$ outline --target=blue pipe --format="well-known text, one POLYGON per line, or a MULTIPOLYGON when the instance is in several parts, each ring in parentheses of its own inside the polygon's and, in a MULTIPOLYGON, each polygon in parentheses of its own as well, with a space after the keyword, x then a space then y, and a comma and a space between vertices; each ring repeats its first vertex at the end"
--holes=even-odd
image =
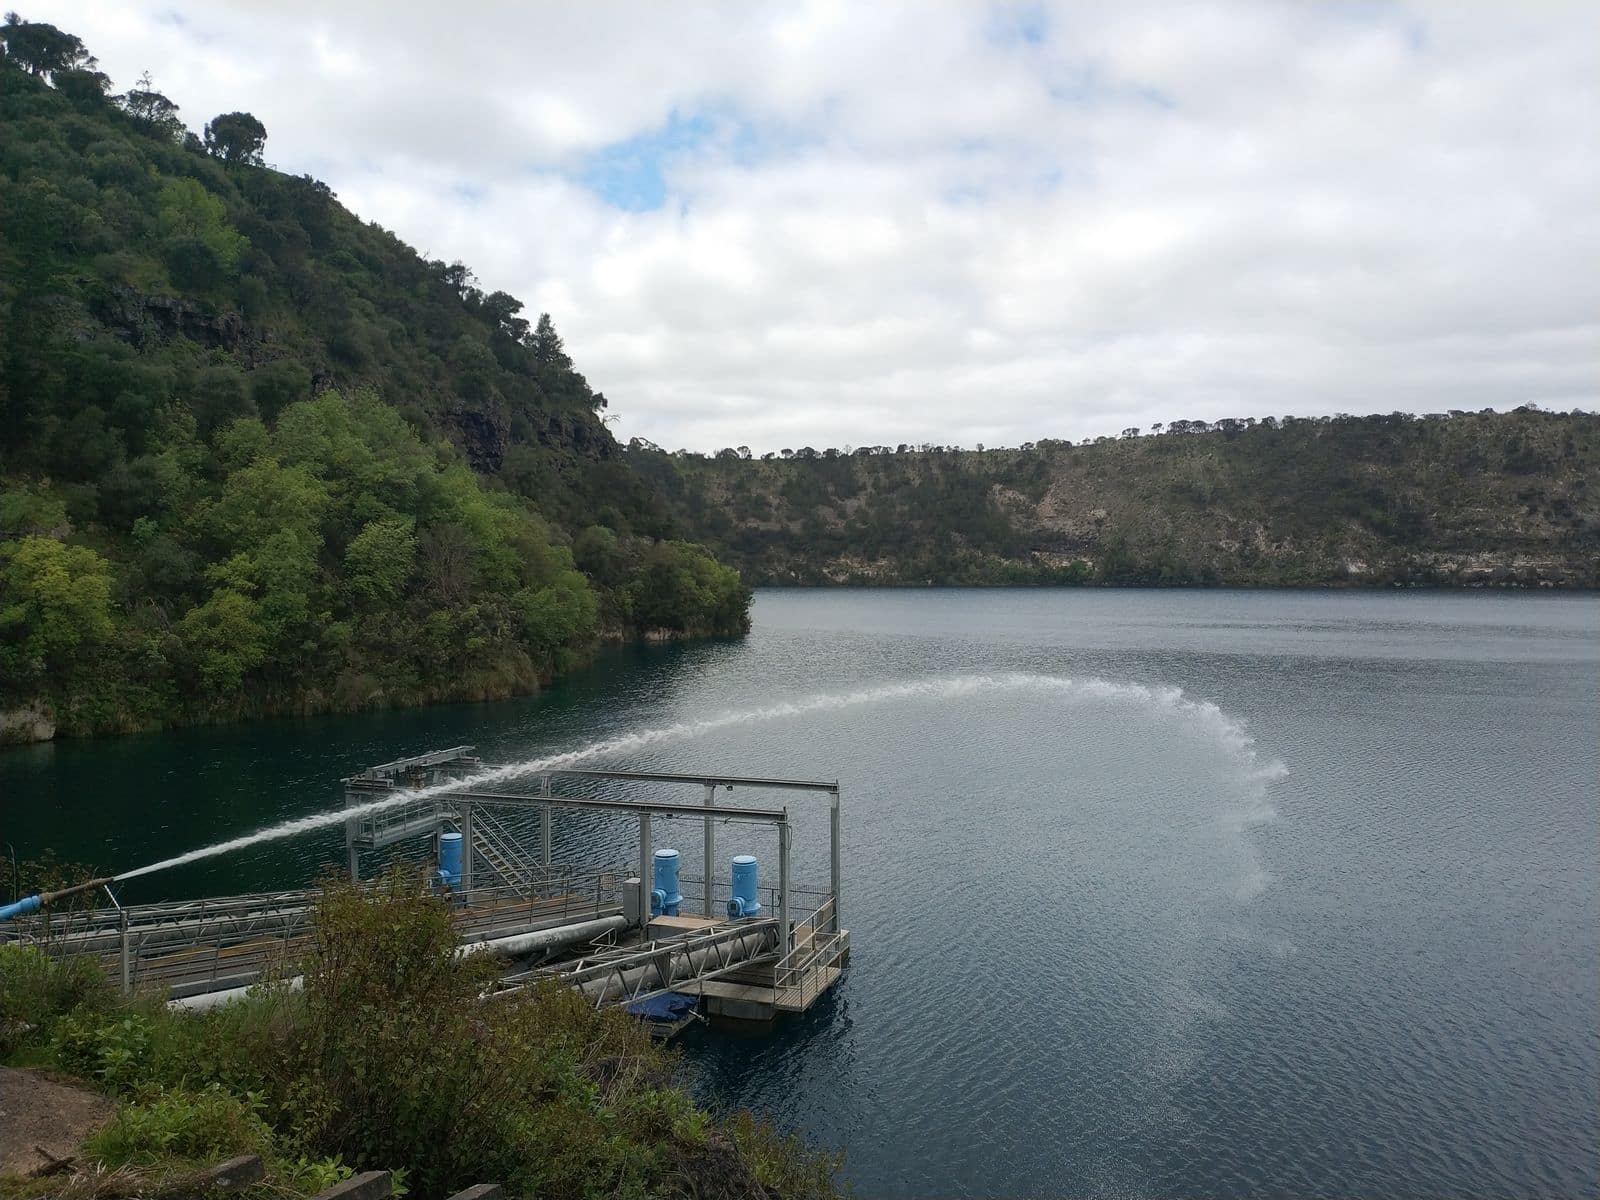
POLYGON ((651 894, 652 916, 678 916, 683 897, 680 892, 678 876, 680 856, 677 850, 664 848, 655 851, 653 859, 653 877, 654 889, 651 894))
POLYGON ((42 898, 40 894, 35 894, 4 906, 0 906, 0 920, 7 920, 34 912, 39 910, 42 904, 42 898))
POLYGON ((758 898, 758 866, 756 858, 751 855, 738 855, 732 859, 732 898, 728 905, 728 915, 732 918, 754 917, 763 910, 758 898))

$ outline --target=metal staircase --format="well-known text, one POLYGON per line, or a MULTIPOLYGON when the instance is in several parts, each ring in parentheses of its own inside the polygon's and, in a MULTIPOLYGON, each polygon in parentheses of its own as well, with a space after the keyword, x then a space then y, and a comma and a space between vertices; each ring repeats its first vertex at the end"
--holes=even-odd
POLYGON ((524 896, 539 894, 547 880, 548 872, 529 855, 518 851, 516 838, 481 806, 474 809, 472 823, 472 848, 503 882, 524 896))

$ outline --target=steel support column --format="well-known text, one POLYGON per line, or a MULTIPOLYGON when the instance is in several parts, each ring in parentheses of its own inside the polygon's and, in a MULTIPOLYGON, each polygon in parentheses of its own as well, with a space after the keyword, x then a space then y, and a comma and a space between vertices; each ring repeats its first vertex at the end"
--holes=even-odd
POLYGON ((639 817, 639 835, 640 839, 639 862, 639 874, 644 903, 643 908, 643 924, 648 925, 650 913, 650 894, 653 888, 653 877, 651 871, 652 848, 651 843, 651 815, 647 812, 640 812, 639 817))
MULTIPOLYGON (((714 895, 714 882, 716 866, 716 837, 714 817, 709 813, 704 820, 703 859, 703 870, 705 897, 705 916, 714 920, 717 916, 714 895)), ((715 804, 716 785, 708 783, 705 790, 705 804, 708 810, 714 810, 715 804)))
MULTIPOLYGON (((355 884, 360 883, 360 853, 355 843, 358 830, 358 822, 352 819, 345 822, 345 832, 348 864, 351 882, 355 884)), ((347 787, 345 794, 345 808, 351 807, 353 798, 347 787)))
POLYGON ((841 929, 840 904, 841 874, 841 809, 839 792, 835 790, 830 797, 830 884, 833 901, 833 933, 841 929))
POLYGON ((469 803, 461 804, 461 828, 463 847, 461 878, 461 888, 463 892, 470 891, 473 886, 473 847, 474 843, 473 818, 473 806, 469 803))
POLYGON ((786 819, 778 825, 779 857, 779 959, 786 956, 792 948, 792 939, 790 923, 790 871, 791 827, 786 819))

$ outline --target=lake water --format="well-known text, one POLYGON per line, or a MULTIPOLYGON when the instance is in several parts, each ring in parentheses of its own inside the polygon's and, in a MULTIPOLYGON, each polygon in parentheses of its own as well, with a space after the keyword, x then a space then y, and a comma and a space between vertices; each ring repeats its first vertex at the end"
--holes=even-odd
MULTIPOLYGON (((844 984, 809 1013, 763 1034, 699 1031, 685 1042, 685 1079, 708 1101, 752 1108, 847 1154, 846 1175, 863 1195, 1578 1196, 1600 1191, 1600 987, 1597 982, 1600 603, 1589 597, 1488 594, 930 590, 760 592, 745 641, 610 652, 593 668, 528 702, 258 724, 0 753, 0 836, 26 858, 43 848, 119 870, 338 802, 337 778, 375 761, 467 741, 494 761, 528 757, 621 733, 814 696, 922 682, 920 691, 718 729, 607 760, 612 765, 840 779, 845 809, 844 913, 856 950, 844 984)), ((338 853, 337 834, 265 846, 137 882, 134 899, 293 884, 338 853)), ((796 874, 825 881, 820 804, 789 796, 801 816, 796 874)), ((735 825, 719 835, 724 853, 751 848, 773 863, 771 844, 735 825)), ((582 831, 625 861, 628 830, 589 820, 582 831)), ((656 838, 694 859, 699 827, 658 824, 656 838)), ((557 843, 573 854, 577 827, 561 830, 557 843)))

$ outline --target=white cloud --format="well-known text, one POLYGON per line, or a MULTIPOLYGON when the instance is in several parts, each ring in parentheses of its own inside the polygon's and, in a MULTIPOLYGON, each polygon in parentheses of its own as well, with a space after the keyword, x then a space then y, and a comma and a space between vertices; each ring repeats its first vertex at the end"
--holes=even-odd
POLYGON ((121 86, 148 67, 196 128, 212 113, 243 107, 265 120, 273 162, 323 178, 360 214, 553 315, 580 367, 623 417, 618 432, 696 448, 917 442, 998 443, 1104 433, 1179 417, 1596 403, 1600 383, 1600 10, 1589 4, 1136 3, 982 8, 964 4, 419 5, 45 0, 25 12, 81 34, 121 86), (663 204, 628 212, 626 162, 604 196, 583 183, 591 156, 619 144, 650 161, 667 126, 690 130, 660 156, 663 204))

